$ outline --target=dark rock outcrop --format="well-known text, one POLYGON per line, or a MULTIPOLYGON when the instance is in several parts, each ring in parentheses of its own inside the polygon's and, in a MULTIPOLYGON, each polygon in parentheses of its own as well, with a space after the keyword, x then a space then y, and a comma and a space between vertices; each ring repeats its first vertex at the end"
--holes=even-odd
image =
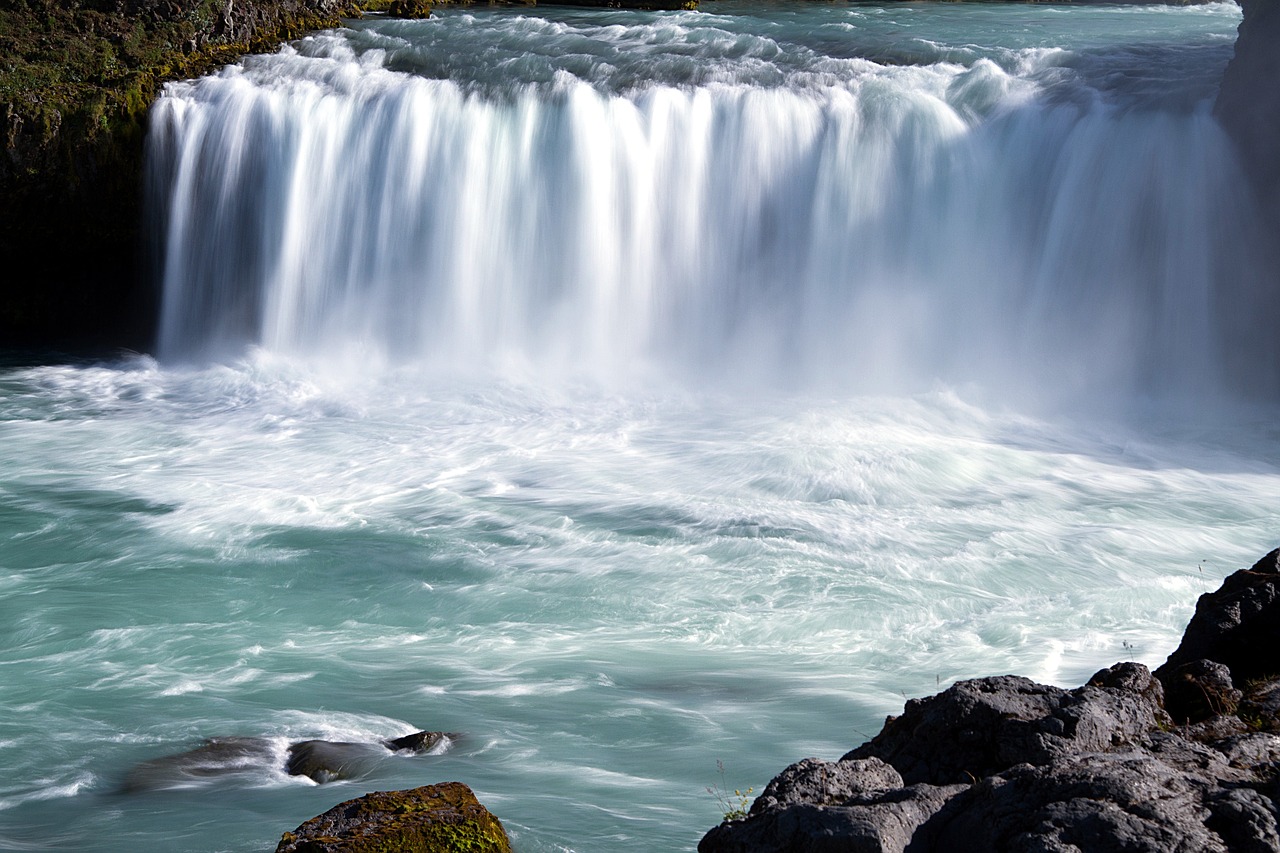
POLYGON ((1280 647, 1280 548, 1269 553, 1248 569, 1238 571, 1226 578, 1219 590, 1201 596, 1180 644, 1155 674, 1167 687, 1179 668, 1199 660, 1208 659, 1227 667, 1237 688, 1251 679, 1280 675, 1280 659, 1275 651, 1280 647))
POLYGON ((1248 570, 1235 573, 1216 592, 1202 596, 1181 645, 1155 675, 1138 663, 1121 663, 1095 674, 1085 686, 1068 691, 1010 675, 959 682, 936 696, 909 701, 901 716, 889 718, 879 735, 834 763, 808 758, 782 771, 755 801, 745 819, 726 821, 702 838, 700 853, 810 853, 843 851, 942 853, 949 851, 1124 851, 1128 852, 1280 851, 1280 680, 1274 674, 1280 662, 1280 571, 1277 550, 1248 570))
POLYGON ((938 695, 908 702, 901 716, 889 720, 877 738, 845 755, 843 760, 877 757, 897 768, 907 783, 951 784, 982 778, 1021 763, 1047 764, 1056 757, 1083 752, 1107 750, 1139 741, 1145 733, 1169 720, 1162 710, 1160 685, 1142 665, 1128 663, 1097 673, 1088 685, 1069 691, 1011 675, 960 682, 938 695))
POLYGON ((281 756, 272 740, 260 737, 223 737, 207 739, 200 747, 178 754, 160 757, 139 764, 127 774, 123 787, 127 793, 185 786, 216 778, 284 769, 290 775, 308 777, 321 784, 337 780, 360 778, 393 753, 422 754, 441 748, 460 735, 422 731, 398 738, 366 743, 309 740, 291 743, 285 751, 281 768, 281 756))
MULTIPOLYGON (((146 111, 164 81, 197 76, 249 53, 274 50, 279 43, 341 22, 341 16, 359 14, 362 0, 8 0, 0 5, 0 243, 0 255, 11 260, 0 295, 0 347, 73 344, 147 348, 151 342, 157 297, 148 287, 148 263, 142 256, 142 166, 146 111)), ((398 0, 421 16, 423 2, 398 0)))
POLYGON ((401 791, 372 793, 343 803, 283 834, 276 853, 374 853, 378 851, 398 851, 408 853, 510 853, 510 842, 499 820, 481 805, 467 786, 456 781, 401 791))
POLYGON ((1280 4, 1272 0, 1238 0, 1244 13, 1233 58, 1226 71, 1214 112, 1237 144, 1256 191, 1257 198, 1265 206, 1273 224, 1280 223, 1280 202, 1274 194, 1280 186, 1280 159, 1275 155, 1280 149, 1280 65, 1280 4))

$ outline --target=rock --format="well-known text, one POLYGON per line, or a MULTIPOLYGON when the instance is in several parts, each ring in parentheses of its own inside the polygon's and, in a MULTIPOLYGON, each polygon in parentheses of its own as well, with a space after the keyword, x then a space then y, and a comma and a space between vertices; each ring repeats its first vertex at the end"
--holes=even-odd
POLYGON ((199 747, 184 753, 150 760, 137 765, 128 773, 122 786, 124 791, 132 793, 191 785, 214 778, 267 767, 275 761, 276 757, 271 742, 265 738, 243 737, 209 738, 199 747))
POLYGON ((941 814, 931 850, 1125 851, 1129 853, 1205 853, 1228 850, 1224 840, 1208 827, 1210 794, 1223 790, 1209 779, 1171 767, 1142 749, 1107 754, 1093 753, 1064 757, 1043 768, 1022 766, 982 781, 953 802, 950 814, 941 814))
POLYGON ((1250 733, 1227 738, 1215 745, 1215 749, 1222 754, 1231 766, 1254 772, 1265 770, 1270 766, 1280 766, 1280 736, 1270 733, 1250 733))
POLYGON ((432 9, 431 0, 392 0, 385 4, 385 13, 393 17, 412 19, 424 19, 430 17, 432 9))
POLYGON ((423 731, 399 738, 373 743, 336 742, 321 740, 310 740, 291 744, 287 752, 286 769, 289 775, 306 776, 321 784, 337 780, 359 778, 368 774, 378 762, 387 757, 387 751, 419 753, 427 752, 450 739, 445 733, 423 731))
POLYGON ((1280 86, 1275 85, 1280 76, 1280 5, 1273 0, 1239 0, 1245 16, 1240 27, 1234 56, 1227 68, 1215 107, 1215 113, 1235 142, 1257 191, 1256 196, 1270 208, 1273 215, 1280 213, 1280 205, 1272 194, 1280 184, 1280 159, 1274 155, 1280 148, 1280 86))
POLYGON ((416 753, 427 753, 448 742, 457 740, 462 736, 457 733, 432 732, 422 731, 401 737, 382 741, 385 747, 393 751, 410 751, 416 753))
POLYGON ((0 256, 29 258, 26 275, 8 274, 9 284, 0 295, 0 341, 6 346, 126 347, 144 351, 153 344, 158 300, 146 258, 141 258, 143 155, 147 109, 165 81, 198 76, 250 53, 273 51, 280 43, 337 24, 360 0, 24 0, 0 5, 0 256))
POLYGON ((286 769, 290 776, 306 776, 321 784, 343 779, 359 778, 368 774, 376 763, 387 755, 387 750, 380 744, 333 742, 321 740, 311 740, 292 744, 287 751, 286 769))
POLYGON ((1219 590, 1201 596, 1179 646, 1154 673, 1168 692, 1179 677, 1178 672, 1182 666, 1202 659, 1216 662, 1229 669, 1232 683, 1238 688, 1245 688, 1250 681, 1280 675, 1280 664, 1274 650, 1280 646, 1280 548, 1268 554, 1248 569, 1238 571, 1226 578, 1219 590))
POLYGON ((1139 663, 1120 663, 1096 673, 1085 686, 1069 691, 1009 675, 961 682, 934 696, 908 702, 901 716, 889 718, 879 735, 833 763, 811 757, 790 766, 770 782, 744 819, 725 822, 708 832, 697 849, 702 853, 948 853, 955 851, 1073 853, 1280 852, 1280 735, 1259 728, 1276 728, 1280 678, 1255 675, 1275 671, 1280 614, 1274 605, 1280 550, 1225 580, 1221 589, 1202 598, 1178 650, 1155 676, 1139 663), (1165 698, 1181 724, 1176 725, 1164 709, 1165 698), (1236 668, 1251 674, 1245 687, 1236 668))
POLYGON ((846 760, 828 762, 813 758, 807 758, 788 767, 770 782, 751 808, 752 813, 783 808, 799 803, 823 805, 842 804, 857 795, 900 788, 905 784, 897 771, 877 758, 846 760))
POLYGON ((308 776, 318 783, 363 777, 392 752, 426 753, 458 737, 440 732, 421 731, 400 738, 368 743, 357 743, 310 740, 293 743, 282 754, 270 739, 254 737, 224 737, 207 739, 201 746, 186 752, 143 762, 130 771, 123 786, 124 791, 133 792, 186 786, 218 777, 282 769, 290 775, 308 776), (283 754, 283 768, 279 765, 283 754))
POLYGON ((951 798, 966 790, 964 785, 936 786, 921 784, 889 791, 877 791, 855 796, 843 805, 833 806, 793 803, 783 808, 762 810, 744 821, 727 822, 710 831, 698 845, 698 853, 754 853, 759 850, 774 853, 903 853, 915 840, 919 827, 942 809, 951 798))
POLYGON ((1166 673, 1166 708, 1175 721, 1182 723, 1194 723, 1225 715, 1235 715, 1243 696, 1243 692, 1234 687, 1230 670, 1221 663, 1205 659, 1199 659, 1179 666, 1166 673))
POLYGON ((277 848, 277 853, 370 853, 393 850, 405 853, 510 853, 510 842, 499 820, 480 804, 467 786, 456 781, 401 791, 377 792, 344 802, 284 834, 277 848))
POLYGON ((877 757, 896 768, 907 783, 953 784, 973 781, 1022 763, 1045 764, 1058 756, 1075 752, 1104 750, 1139 741, 1149 730, 1169 722, 1160 705, 1160 693, 1147 669, 1138 664, 1122 664, 1095 675, 1093 681, 1121 685, 1113 687, 1085 686, 1071 691, 1035 683, 1023 677, 1003 676, 959 682, 940 694, 921 700, 910 700, 901 716, 891 719, 875 739, 845 755, 844 760, 877 757))

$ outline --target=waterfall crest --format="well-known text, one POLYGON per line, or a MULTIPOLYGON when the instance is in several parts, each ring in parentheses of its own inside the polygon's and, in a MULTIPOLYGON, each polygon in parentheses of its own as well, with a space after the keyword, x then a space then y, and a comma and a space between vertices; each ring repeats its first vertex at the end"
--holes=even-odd
POLYGON ((396 71, 384 50, 358 51, 334 33, 309 55, 292 50, 168 89, 152 116, 153 203, 165 221, 161 354, 168 360, 226 358, 252 345, 310 358, 333 353, 423 363, 449 371, 527 370, 613 381, 654 374, 692 380, 884 389, 943 379, 1022 388, 1197 393, 1239 372, 1255 320, 1270 310, 1256 281, 1246 193, 1227 141, 1202 101, 1188 108, 1119 100, 1085 84, 1050 86, 1063 63, 1034 50, 1002 64, 988 58, 897 67, 853 59, 815 83, 813 64, 767 85, 758 80, 617 87, 558 70, 546 80, 475 85, 396 71))

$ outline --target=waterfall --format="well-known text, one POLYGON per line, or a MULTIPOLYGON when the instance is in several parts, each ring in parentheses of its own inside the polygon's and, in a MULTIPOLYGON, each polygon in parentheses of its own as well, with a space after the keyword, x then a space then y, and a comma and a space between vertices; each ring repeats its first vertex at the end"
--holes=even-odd
POLYGON ((791 69, 772 82, 726 72, 697 85, 657 81, 625 87, 562 71, 533 82, 494 73, 481 84, 400 72, 381 50, 360 51, 333 33, 300 50, 256 58, 199 81, 170 85, 153 111, 150 150, 154 207, 163 225, 163 359, 225 359, 252 345, 309 358, 350 357, 422 363, 448 371, 526 371, 618 381, 652 375, 718 383, 894 389, 940 380, 1032 391, 1200 394, 1246 372, 1248 382, 1273 382, 1248 361, 1257 319, 1273 310, 1257 282, 1245 189, 1228 142, 1203 101, 1189 107, 1111 98, 1084 83, 1054 87, 1038 54, 1012 67, 988 59, 897 66, 850 59, 833 75, 791 69))

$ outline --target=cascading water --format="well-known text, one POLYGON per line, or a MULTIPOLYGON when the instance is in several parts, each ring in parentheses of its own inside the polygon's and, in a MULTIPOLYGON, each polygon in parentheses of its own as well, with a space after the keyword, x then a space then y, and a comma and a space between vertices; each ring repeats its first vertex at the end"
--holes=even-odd
POLYGON ((1249 205, 1228 142, 1208 112, 1210 101, 1158 77, 1181 62, 1191 77, 1225 60, 1203 43, 1156 46, 1135 56, 1022 47, 965 51, 933 44, 922 33, 886 56, 881 23, 873 10, 835 17, 819 35, 749 30, 736 18, 684 15, 653 23, 456 16, 327 34, 200 81, 171 86, 153 114, 152 159, 158 207, 166 212, 162 355, 173 360, 227 356, 252 345, 308 357, 335 351, 427 363, 451 371, 523 369, 615 381, 653 373, 732 384, 913 389, 937 379, 1067 393, 1202 394, 1227 382, 1244 323, 1265 313, 1249 231, 1249 205))
POLYGON ((704 3, 702 14, 553 9, 447 11, 425 22, 366 20, 167 90, 152 114, 150 191, 164 282, 160 359, 0 367, 0 849, 104 851, 272 850, 281 832, 357 794, 460 779, 503 819, 520 853, 688 850, 725 812, 707 786, 747 789, 806 754, 834 759, 869 736, 905 701, 963 678, 1008 672, 1072 687, 1120 658, 1160 664, 1202 593, 1275 546, 1280 492, 1273 317, 1246 193, 1209 109, 1241 15, 1237 6, 1153 7, 985 3, 704 3), (321 786, 283 772, 286 744, 312 738, 375 743, 420 729, 462 733, 442 754, 386 757, 361 779, 321 786), (266 757, 133 791, 127 780, 210 737, 254 738, 266 757), (1265 400, 1240 401, 1230 381, 1265 400))

